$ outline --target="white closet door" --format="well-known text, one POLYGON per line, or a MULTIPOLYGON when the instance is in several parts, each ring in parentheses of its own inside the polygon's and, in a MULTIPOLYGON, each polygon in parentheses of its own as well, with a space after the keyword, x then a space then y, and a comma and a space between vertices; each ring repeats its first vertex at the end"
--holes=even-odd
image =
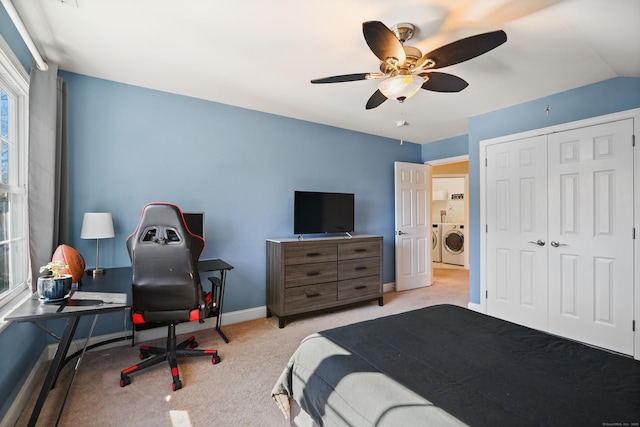
POLYGON ((487 266, 487 310, 488 314, 538 329, 546 329, 547 325, 547 199, 547 136, 538 136, 525 139, 490 145, 486 149, 487 164, 486 169, 487 266))
POLYGON ((629 119, 549 135, 549 193, 548 197, 549 213, 549 332, 628 354, 633 354, 633 335, 632 326, 634 301, 633 286, 633 151, 632 144, 633 122, 629 119))

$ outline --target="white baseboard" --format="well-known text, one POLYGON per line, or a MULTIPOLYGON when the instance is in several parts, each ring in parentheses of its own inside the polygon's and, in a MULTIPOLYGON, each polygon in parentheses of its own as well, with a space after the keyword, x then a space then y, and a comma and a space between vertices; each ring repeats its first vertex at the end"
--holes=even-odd
MULTIPOLYGON (((97 336, 92 337, 89 341, 88 346, 114 339, 118 339, 119 340, 112 343, 100 345, 99 350, 122 346, 127 344, 128 340, 122 339, 126 335, 130 335, 132 331, 128 330, 128 331, 114 333, 97 336)), ((72 340, 67 354, 68 356, 83 349, 87 338, 80 338, 78 339, 72 340)), ((47 360, 53 360, 58 344, 52 343, 45 348, 45 352, 47 356, 47 360)))
MULTIPOLYGON (((267 317, 267 306, 261 306, 222 314, 221 326, 267 317)), ((191 333, 215 327, 215 322, 216 318, 208 318, 204 323, 192 322, 181 323, 176 326, 176 331, 177 335, 191 333)), ((154 328, 135 332, 135 339, 136 343, 166 338, 166 328, 154 328)), ((99 336, 90 339, 89 345, 108 340, 118 338, 123 336, 122 332, 99 336)), ((69 354, 81 350, 85 343, 85 339, 73 340, 69 350, 69 354)), ((48 348, 48 360, 52 360, 55 355, 57 344, 51 344, 48 348)), ((395 282, 383 284, 383 293, 395 291, 395 282)), ((120 341, 99 347, 102 349, 120 346, 126 343, 123 341, 120 341)), ((125 333, 130 334, 131 330, 125 333)))
POLYGON ((36 362, 34 367, 30 373, 4 417, 0 422, 0 427, 10 427, 15 426, 24 408, 27 404, 29 400, 33 399, 37 392, 36 388, 38 384, 39 377, 43 374, 49 360, 48 355, 48 348, 45 348, 36 362))
POLYGON ((395 282, 389 282, 391 283, 387 283, 383 284, 383 293, 391 292, 395 291, 395 282))
POLYGON ((267 313, 267 306, 261 306, 248 309, 240 310, 229 313, 224 313, 221 324, 224 325, 232 324, 266 317, 267 313))
POLYGON ((477 312, 484 313, 484 312, 483 308, 481 304, 469 302, 468 304, 468 308, 472 310, 477 312))

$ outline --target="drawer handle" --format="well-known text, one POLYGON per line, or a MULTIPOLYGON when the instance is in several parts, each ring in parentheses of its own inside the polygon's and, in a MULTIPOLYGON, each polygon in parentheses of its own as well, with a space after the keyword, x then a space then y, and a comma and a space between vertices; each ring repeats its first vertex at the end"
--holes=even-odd
POLYGON ((317 271, 310 271, 309 273, 308 271, 306 275, 309 277, 317 276, 321 275, 321 272, 317 271))
POLYGON ((312 298, 320 296, 320 294, 316 292, 306 292, 306 297, 308 298, 312 298))
POLYGON ((309 257, 316 257, 321 255, 321 253, 317 252, 310 252, 312 253, 307 253, 306 256, 309 257))
POLYGON ((368 268, 365 266, 359 266, 354 268, 356 269, 354 270, 359 271, 365 270, 368 268))
POLYGON ((353 289, 359 290, 364 289, 368 286, 364 285, 358 285, 360 286, 357 286, 353 289))
POLYGON ((353 251, 359 253, 367 252, 367 249, 363 248, 358 248, 353 251))

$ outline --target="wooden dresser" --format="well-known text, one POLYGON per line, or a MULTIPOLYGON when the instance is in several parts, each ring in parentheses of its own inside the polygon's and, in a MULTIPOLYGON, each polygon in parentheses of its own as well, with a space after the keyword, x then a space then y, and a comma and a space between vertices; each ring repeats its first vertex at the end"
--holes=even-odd
POLYGON ((383 306, 382 281, 382 248, 383 238, 379 236, 356 236, 349 238, 344 237, 312 238, 307 240, 289 239, 267 239, 267 316, 277 315, 279 319, 279 327, 283 329, 287 316, 335 307, 352 303, 377 299, 380 306, 383 306))

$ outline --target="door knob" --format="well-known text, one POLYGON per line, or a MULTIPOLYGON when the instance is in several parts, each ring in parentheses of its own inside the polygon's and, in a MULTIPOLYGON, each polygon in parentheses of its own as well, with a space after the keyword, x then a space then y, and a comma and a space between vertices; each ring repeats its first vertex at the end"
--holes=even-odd
POLYGON ((564 246, 568 246, 567 244, 556 242, 558 241, 551 241, 550 244, 554 247, 564 246))
POLYGON ((407 234, 402 231, 403 230, 398 230, 397 233, 397 235, 400 235, 407 234))
POLYGON ((529 241, 528 243, 536 244, 540 246, 544 246, 546 242, 543 240, 539 239, 536 241, 529 241))

